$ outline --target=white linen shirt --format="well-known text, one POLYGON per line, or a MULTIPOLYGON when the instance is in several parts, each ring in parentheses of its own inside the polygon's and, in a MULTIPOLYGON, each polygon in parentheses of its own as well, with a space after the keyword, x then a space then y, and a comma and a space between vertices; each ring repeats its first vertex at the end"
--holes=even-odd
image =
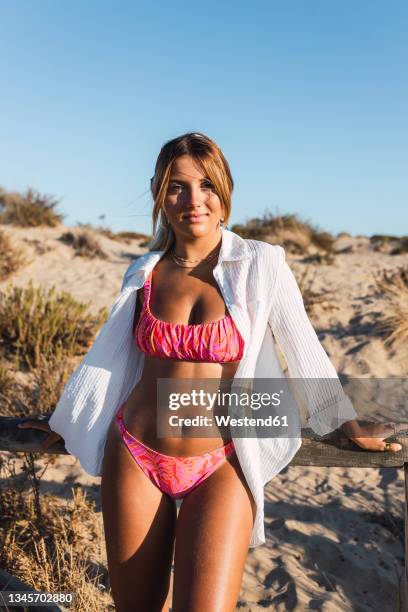
MULTIPOLYGON (((296 280, 285 259, 285 252, 282 247, 255 240, 245 239, 222 227, 222 242, 217 264, 213 273, 229 312, 245 342, 244 352, 234 378, 285 378, 284 373, 276 352, 275 339, 287 361, 289 377, 327 379, 327 385, 319 386, 319 392, 311 391, 305 385, 303 401, 309 413, 308 424, 321 436, 339 427, 342 423, 356 418, 357 414, 342 388, 334 367, 321 344, 308 318, 296 280)), ((148 275, 163 255, 165 251, 150 251, 136 259, 125 273, 121 291, 112 308, 109 318, 102 327, 91 348, 69 379, 49 421, 50 428, 63 437, 67 451, 78 458, 84 470, 94 476, 101 475, 104 450, 108 429, 120 405, 125 402, 142 375, 145 354, 136 347, 132 330, 138 288, 143 286, 148 275)), ((265 542, 264 523, 264 500, 263 487, 288 464, 301 446, 301 437, 281 438, 233 437, 236 453, 257 507, 250 547, 255 547, 265 542)))

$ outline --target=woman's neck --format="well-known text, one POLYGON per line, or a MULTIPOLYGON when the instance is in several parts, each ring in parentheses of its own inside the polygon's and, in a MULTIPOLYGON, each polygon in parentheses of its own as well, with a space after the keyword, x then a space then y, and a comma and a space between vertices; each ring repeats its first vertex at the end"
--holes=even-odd
POLYGON ((211 236, 204 236, 200 238, 193 238, 190 240, 184 238, 176 240, 173 247, 173 250, 177 256, 191 260, 200 260, 209 256, 217 247, 219 245, 222 238, 222 232, 220 231, 211 236))

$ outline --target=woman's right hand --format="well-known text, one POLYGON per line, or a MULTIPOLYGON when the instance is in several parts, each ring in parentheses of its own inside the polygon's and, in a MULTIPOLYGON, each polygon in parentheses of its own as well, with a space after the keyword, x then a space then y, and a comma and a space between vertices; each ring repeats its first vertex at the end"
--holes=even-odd
POLYGON ((41 448, 45 450, 62 438, 59 434, 51 430, 49 425, 47 421, 28 420, 16 425, 20 429, 30 429, 30 428, 42 430, 48 432, 49 434, 41 444, 41 448))

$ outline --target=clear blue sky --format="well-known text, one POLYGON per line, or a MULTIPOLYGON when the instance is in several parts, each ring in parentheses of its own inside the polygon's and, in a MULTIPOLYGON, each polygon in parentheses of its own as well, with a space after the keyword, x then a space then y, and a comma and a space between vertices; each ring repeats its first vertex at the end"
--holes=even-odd
POLYGON ((401 0, 318 0, 234 2, 221 0, 202 2, 169 2, 85 0, 80 2, 41 0, 36 2, 0 0, 0 55, 1 77, 0 114, 0 185, 9 190, 24 190, 29 186, 62 199, 59 209, 67 215, 65 223, 88 222, 98 224, 100 214, 106 214, 105 224, 116 230, 150 231, 152 202, 147 191, 157 155, 164 141, 188 131, 202 131, 218 142, 230 163, 235 182, 231 223, 244 221, 263 212, 295 213, 332 232, 408 234, 407 192, 408 142, 407 118, 408 98, 408 2, 401 0))

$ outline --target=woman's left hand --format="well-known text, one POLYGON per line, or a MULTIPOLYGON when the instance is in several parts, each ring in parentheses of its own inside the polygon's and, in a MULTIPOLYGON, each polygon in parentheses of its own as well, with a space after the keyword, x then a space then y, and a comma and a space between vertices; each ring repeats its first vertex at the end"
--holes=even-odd
POLYGON ((401 444, 393 442, 386 442, 385 439, 396 434, 398 430, 407 429, 407 425, 401 424, 396 424, 368 423, 360 424, 355 420, 344 423, 341 427, 342 431, 346 434, 348 438, 354 442, 360 447, 365 450, 374 451, 387 451, 396 452, 402 449, 401 444))

